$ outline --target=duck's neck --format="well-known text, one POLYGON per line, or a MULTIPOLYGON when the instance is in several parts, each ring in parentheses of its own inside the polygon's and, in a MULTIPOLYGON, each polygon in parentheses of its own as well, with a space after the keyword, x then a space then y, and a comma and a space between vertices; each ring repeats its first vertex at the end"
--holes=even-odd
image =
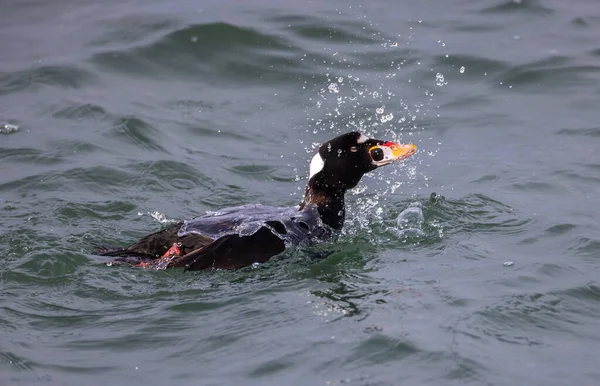
POLYGON ((329 186, 325 184, 319 184, 317 179, 311 178, 307 186, 302 204, 300 205, 300 209, 310 205, 315 205, 317 208, 323 223, 339 231, 343 226, 345 215, 345 206, 344 204, 345 190, 339 187, 329 186))

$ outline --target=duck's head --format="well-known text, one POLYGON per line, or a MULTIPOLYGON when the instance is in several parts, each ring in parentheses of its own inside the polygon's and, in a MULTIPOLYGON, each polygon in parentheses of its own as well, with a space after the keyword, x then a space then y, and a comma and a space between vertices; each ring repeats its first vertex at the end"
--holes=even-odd
POLYGON ((304 200, 299 208, 303 208, 308 205, 316 205, 324 223, 336 229, 341 229, 345 217, 344 196, 346 191, 355 187, 364 174, 380 167, 406 158, 416 153, 417 147, 412 144, 402 144, 370 138, 359 132, 351 132, 339 136, 323 144, 313 158, 310 164, 310 174, 304 200))
POLYGON ((310 168, 309 184, 311 183, 322 189, 340 189, 347 190, 356 186, 364 174, 377 168, 406 158, 416 153, 417 147, 412 144, 402 144, 370 138, 359 132, 351 132, 339 136, 323 144, 311 161, 310 168))

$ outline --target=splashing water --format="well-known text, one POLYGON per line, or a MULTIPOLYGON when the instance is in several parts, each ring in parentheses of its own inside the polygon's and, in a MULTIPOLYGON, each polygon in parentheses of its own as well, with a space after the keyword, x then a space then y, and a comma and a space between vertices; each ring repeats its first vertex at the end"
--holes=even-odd
POLYGON ((436 76, 436 85, 440 87, 441 87, 448 84, 445 80, 444 75, 441 73, 437 73, 436 76))
MULTIPOLYGON (((364 49, 351 42, 347 43, 355 53, 346 55, 336 47, 324 47, 324 51, 332 52, 330 59, 323 61, 322 57, 313 59, 316 65, 328 67, 323 83, 317 85, 316 95, 310 98, 306 111, 309 136, 325 132, 327 139, 349 131, 360 131, 369 136, 404 143, 415 143, 421 148, 419 153, 395 167, 388 167, 385 172, 366 176, 358 187, 351 191, 352 198, 348 200, 348 211, 358 214, 348 220, 351 233, 353 228, 362 233, 371 233, 374 224, 383 222, 384 202, 396 193, 414 184, 417 179, 424 180, 416 189, 426 188, 428 178, 418 167, 426 161, 426 157, 433 156, 439 151, 440 141, 431 147, 432 137, 424 138, 425 127, 422 121, 440 117, 431 84, 416 85, 403 69, 408 66, 420 66, 422 62, 396 58, 411 55, 410 45, 415 33, 412 23, 407 34, 400 34, 392 41, 380 36, 378 32, 372 32, 370 37, 379 42, 383 50, 393 51, 386 68, 368 69, 357 60, 364 49), (405 98, 401 96, 408 84, 424 91, 417 97, 405 98), (377 188, 372 193, 367 191, 368 180, 379 180, 377 188), (419 143, 425 140, 429 143, 425 147, 419 143)), ((441 87, 449 84, 439 69, 430 68, 431 73, 436 75, 432 85, 441 87)), ((321 143, 311 140, 305 148, 307 154, 312 154, 321 143)), ((438 40, 440 50, 447 50, 446 44, 438 40)), ((362 24, 367 18, 363 15, 356 15, 362 24)), ((303 180, 305 176, 296 175, 296 180, 303 180)), ((302 192, 304 188, 298 187, 298 193, 302 192)), ((372 22, 366 21, 369 26, 374 26, 372 22)))
POLYGON ((413 202, 404 210, 399 214, 396 220, 397 226, 394 230, 399 238, 425 236, 425 234, 422 229, 422 226, 424 222, 424 217, 421 202, 413 202))
POLYGON ((328 89, 330 93, 334 93, 336 94, 340 92, 340 91, 339 87, 337 83, 330 83, 328 87, 328 89))
POLYGON ((7 123, 0 123, 0 134, 10 134, 19 131, 19 126, 13 124, 7 123))
POLYGON ((160 223, 164 225, 178 222, 178 220, 172 219, 168 219, 165 214, 161 213, 157 211, 152 211, 154 212, 145 212, 147 213, 141 212, 137 212, 138 216, 149 215, 154 219, 160 223))

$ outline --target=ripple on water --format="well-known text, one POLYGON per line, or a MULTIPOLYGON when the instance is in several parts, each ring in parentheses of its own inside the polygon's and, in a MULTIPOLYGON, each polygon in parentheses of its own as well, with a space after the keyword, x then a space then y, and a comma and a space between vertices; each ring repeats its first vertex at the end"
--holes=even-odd
POLYGON ((563 191, 560 186, 553 184, 545 182, 537 181, 527 181, 525 182, 519 182, 511 184, 510 186, 516 190, 524 192, 541 193, 562 193, 563 191))
POLYGON ((594 126, 596 127, 567 128, 560 129, 556 133, 557 135, 576 136, 591 137, 595 138, 596 137, 600 137, 600 127, 594 126))
MULTIPOLYGON (((509 62, 490 58, 461 54, 456 54, 448 57, 444 55, 437 55, 433 58, 434 64, 434 68, 438 68, 451 67, 457 69, 464 66, 467 70, 457 79, 474 80, 479 80, 486 75, 494 75, 507 72, 512 66, 509 62)), ((482 96, 490 97, 487 94, 482 96)))
POLYGON ((241 175, 250 179, 261 181, 271 180, 275 179, 273 175, 277 169, 271 166, 267 165, 237 165, 227 170, 229 170, 234 173, 241 175))
POLYGON ((345 357, 344 367, 351 368, 357 367, 360 368, 368 368, 374 365, 378 365, 388 362, 393 362, 415 354, 420 351, 415 344, 406 339, 393 338, 380 333, 369 337, 353 347, 352 351, 345 357))
MULTIPOLYGON (((198 43, 199 51, 195 54, 210 54, 212 50, 231 50, 232 47, 241 46, 260 48, 279 49, 285 50, 289 49, 289 45, 281 38, 261 33, 255 29, 238 26, 223 22, 217 22, 206 24, 198 24, 174 31, 165 36, 165 42, 182 44, 186 45, 190 43, 198 43), (214 39, 217 35, 220 39, 214 39)), ((157 47, 164 42, 158 42, 157 47)))
POLYGON ((49 155, 45 152, 34 148, 0 148, 0 160, 6 164, 12 163, 17 164, 27 163, 25 164, 41 164, 48 165, 63 163, 63 157, 57 154, 49 155))
POLYGON ((596 82, 600 72, 600 66, 592 65, 577 65, 573 63, 571 58, 562 56, 551 57, 514 67, 498 76, 494 79, 490 79, 490 82, 498 87, 514 86, 518 86, 521 92, 543 93, 558 88, 565 90, 572 88, 577 90, 582 85, 588 85, 592 82, 596 82))
POLYGON ((56 110, 51 114, 55 118, 81 120, 107 120, 112 116, 101 106, 91 103, 70 102, 68 106, 56 110))
POLYGON ((58 220, 65 223, 91 219, 106 220, 120 220, 124 218, 124 213, 130 213, 134 211, 136 207, 133 203, 124 201, 114 200, 103 202, 89 202, 83 203, 67 202, 54 211, 57 219, 58 220))
POLYGON ((13 366, 19 370, 25 370, 30 371, 34 370, 34 364, 26 358, 20 356, 14 353, 6 351, 0 351, 0 364, 9 365, 13 366))
POLYGON ((566 223, 562 224, 557 224, 550 227, 546 229, 546 233, 552 236, 553 235, 560 235, 568 233, 577 228, 577 225, 573 224, 566 223))
POLYGON ((160 132, 150 124, 138 117, 122 117, 113 122, 112 127, 105 133, 108 137, 113 138, 119 141, 125 140, 143 149, 158 151, 165 153, 168 153, 155 138, 160 132))
POLYGON ((170 19, 163 15, 155 15, 147 13, 140 14, 119 16, 116 20, 103 20, 98 22, 101 26, 102 31, 99 36, 91 40, 89 45, 103 48, 115 46, 128 46, 146 40, 150 40, 154 39, 158 36, 164 35, 166 31, 172 30, 182 23, 175 19, 170 19))
POLYGON ((600 239, 594 239, 587 237, 580 237, 574 241, 574 245, 572 248, 578 256, 590 257, 597 261, 600 257, 600 239))
POLYGON ((455 333, 454 344, 463 348, 470 347, 465 352, 470 352, 474 357, 479 352, 492 350, 498 353, 495 359, 503 362, 495 365, 511 369, 512 376, 531 376, 530 371, 532 367, 542 371, 564 375, 552 362, 547 362, 545 358, 553 358, 553 350, 560 350, 570 355, 562 358, 568 362, 578 363, 592 362, 590 346, 583 347, 574 336, 596 340, 600 339, 600 334, 595 327, 595 322, 600 316, 600 288, 593 284, 589 284, 546 293, 529 293, 501 297, 496 303, 459 319, 456 325, 451 328, 455 333), (534 352, 527 363, 517 363, 521 351, 534 352), (508 351, 513 355, 501 355, 508 351))
POLYGON ((294 46, 280 37, 262 33, 257 30, 219 22, 215 23, 193 25, 173 31, 148 44, 122 50, 114 50, 95 54, 90 61, 106 70, 124 73, 130 76, 158 77, 171 78, 175 76, 180 79, 187 77, 205 76, 204 81, 209 82, 213 79, 226 78, 230 81, 261 82, 289 82, 290 78, 312 80, 315 73, 298 60, 301 54, 294 46))
POLYGON ((85 87, 96 82, 96 78, 93 73, 79 67, 64 65, 40 66, 40 67, 6 73, 0 73, 0 95, 3 95, 28 90, 33 91, 45 85, 76 89, 85 87))
POLYGON ((486 14, 507 14, 505 13, 521 14, 527 16, 533 15, 546 16, 555 12, 553 9, 543 6, 539 0, 503 0, 500 4, 487 7, 479 11, 479 13, 486 14))
POLYGON ((136 176, 123 171, 122 169, 106 166, 94 166, 96 167, 76 168, 70 169, 63 172, 57 173, 52 178, 67 186, 71 186, 75 187, 78 184, 85 186, 87 191, 102 191, 106 189, 106 187, 112 187, 116 185, 116 181, 120 181, 124 184, 131 183, 135 183, 136 176))
POLYGON ((202 187, 207 188, 213 186, 214 181, 208 176, 201 172, 196 168, 186 163, 170 160, 159 160, 155 161, 136 163, 131 164, 126 168, 132 171, 132 174, 137 176, 139 185, 148 187, 155 186, 155 191, 169 191, 175 189, 191 190, 197 187, 202 187))
POLYGON ((574 170, 558 170, 551 173, 553 175, 559 176, 572 181, 573 182, 581 182, 592 183, 595 188, 600 182, 600 176, 596 177, 588 174, 589 173, 583 174, 578 172, 574 170))
POLYGON ((382 40, 381 32, 374 29, 367 23, 357 21, 341 20, 336 23, 335 28, 331 28, 331 21, 316 16, 298 15, 289 15, 270 17, 265 18, 265 22, 280 24, 280 28, 285 28, 286 31, 291 31, 294 36, 301 38, 319 42, 353 44, 371 44, 379 42, 382 40))
MULTIPOLYGON (((46 149, 42 150, 31 148, 4 148, 0 147, 0 159, 5 164, 9 164, 20 165, 27 164, 35 166, 41 169, 49 169, 48 166, 63 164, 67 163, 72 157, 76 157, 80 154, 86 154, 88 155, 105 149, 97 145, 88 142, 66 139, 50 140, 50 146, 46 149)), ((44 175, 40 175, 41 181, 44 175)))

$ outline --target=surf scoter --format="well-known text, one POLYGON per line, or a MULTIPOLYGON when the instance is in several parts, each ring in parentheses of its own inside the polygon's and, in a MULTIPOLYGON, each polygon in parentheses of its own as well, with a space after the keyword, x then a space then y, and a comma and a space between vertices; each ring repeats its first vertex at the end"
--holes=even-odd
POLYGON ((412 144, 403 145, 370 138, 358 132, 351 132, 339 136, 323 144, 311 161, 309 178, 303 201, 297 208, 278 208, 259 205, 246 205, 222 210, 171 225, 164 229, 144 237, 127 248, 98 250, 99 255, 116 257, 113 263, 127 264, 152 269, 183 267, 187 270, 220 269, 236 269, 256 263, 262 263, 284 251, 287 245, 295 246, 309 244, 316 240, 329 238, 342 228, 345 216, 344 200, 346 191, 356 186, 363 175, 377 168, 408 157, 416 153, 416 146, 412 144))

